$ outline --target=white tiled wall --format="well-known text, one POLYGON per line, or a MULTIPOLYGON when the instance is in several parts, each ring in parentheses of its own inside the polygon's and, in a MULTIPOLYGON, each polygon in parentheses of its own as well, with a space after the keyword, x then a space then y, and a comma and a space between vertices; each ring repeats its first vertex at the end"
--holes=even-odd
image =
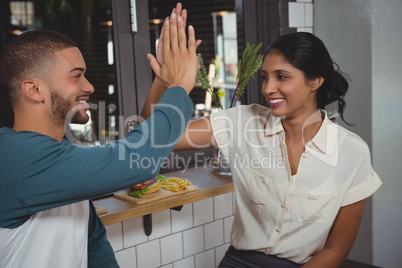
POLYGON ((289 27, 296 27, 298 32, 302 31, 309 32, 313 33, 313 0, 297 0, 297 2, 289 2, 289 7, 288 5, 289 13, 289 27))
POLYGON ((143 218, 141 217, 106 226, 107 236, 115 252, 120 268, 153 268, 157 267, 166 268, 216 268, 229 246, 230 234, 233 221, 234 205, 234 193, 229 193, 188 204, 183 206, 182 211, 166 210, 152 214, 153 230, 149 237, 145 235, 143 225, 143 218))

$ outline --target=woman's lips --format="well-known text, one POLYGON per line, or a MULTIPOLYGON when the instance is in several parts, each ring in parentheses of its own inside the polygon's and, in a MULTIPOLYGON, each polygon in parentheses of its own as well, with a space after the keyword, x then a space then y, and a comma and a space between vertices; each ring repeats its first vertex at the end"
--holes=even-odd
POLYGON ((285 99, 278 98, 276 99, 269 99, 270 107, 273 108, 279 106, 284 100, 285 99))

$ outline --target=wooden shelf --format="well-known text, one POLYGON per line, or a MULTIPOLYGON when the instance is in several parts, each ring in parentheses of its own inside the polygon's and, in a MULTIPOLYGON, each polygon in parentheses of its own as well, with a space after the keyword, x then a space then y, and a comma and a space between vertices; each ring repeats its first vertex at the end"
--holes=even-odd
POLYGON ((162 174, 168 177, 179 177, 183 179, 187 179, 195 185, 197 185, 199 189, 196 191, 173 197, 139 205, 117 199, 112 196, 109 196, 93 200, 94 204, 107 209, 108 213, 100 215, 100 217, 104 225, 108 225, 146 215, 160 211, 176 207, 215 196, 231 192, 234 190, 231 176, 225 175, 219 175, 212 171, 208 164, 184 170, 178 170, 162 174))

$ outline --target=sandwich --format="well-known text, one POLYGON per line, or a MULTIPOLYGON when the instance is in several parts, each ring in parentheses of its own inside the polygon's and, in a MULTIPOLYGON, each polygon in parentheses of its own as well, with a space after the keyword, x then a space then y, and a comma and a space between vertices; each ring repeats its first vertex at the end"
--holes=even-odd
POLYGON ((161 175, 157 175, 155 178, 151 179, 139 184, 133 186, 129 188, 129 194, 130 196, 139 197, 156 192, 160 190, 162 186, 162 182, 165 180, 165 176, 161 175))

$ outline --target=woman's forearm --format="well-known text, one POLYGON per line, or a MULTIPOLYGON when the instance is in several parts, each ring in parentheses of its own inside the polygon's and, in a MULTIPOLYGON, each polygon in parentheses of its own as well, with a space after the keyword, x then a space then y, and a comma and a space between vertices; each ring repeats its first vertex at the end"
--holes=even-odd
POLYGON ((167 88, 166 87, 161 80, 156 77, 155 78, 153 82, 149 93, 142 109, 141 113, 141 117, 145 119, 147 119, 151 114, 155 106, 158 102, 167 88))
POLYGON ((364 209, 365 203, 364 199, 353 204, 341 207, 335 220, 328 236, 326 244, 323 250, 314 255, 306 264, 302 266, 304 268, 339 267, 347 257, 353 245, 358 232, 364 209))
POLYGON ((336 268, 340 266, 344 261, 347 255, 343 256, 336 251, 333 250, 328 248, 324 248, 323 250, 315 255, 306 263, 301 267, 304 268, 323 268, 321 267, 330 268, 336 268))

